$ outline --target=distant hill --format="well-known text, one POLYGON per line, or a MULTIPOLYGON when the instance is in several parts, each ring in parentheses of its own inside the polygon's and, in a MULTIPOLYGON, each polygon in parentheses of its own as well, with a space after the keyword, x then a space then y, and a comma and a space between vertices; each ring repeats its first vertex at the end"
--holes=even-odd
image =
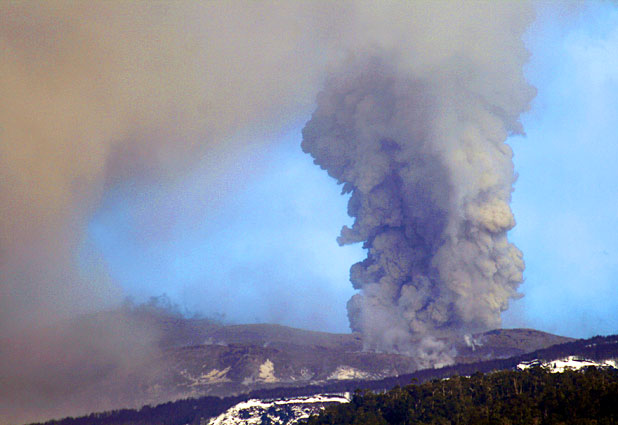
MULTIPOLYGON (((49 425, 73 425, 90 424, 94 425, 113 424, 137 425, 142 424, 186 424, 199 423, 207 418, 216 416, 238 403, 251 399, 269 400, 293 397, 308 396, 319 394, 341 394, 361 388, 380 391, 391 389, 397 385, 404 386, 415 380, 420 383, 433 379, 447 378, 456 375, 470 376, 477 372, 485 373, 497 370, 514 370, 522 363, 537 360, 549 361, 570 356, 577 356, 598 360, 618 357, 618 336, 572 341, 508 358, 500 358, 448 366, 443 368, 420 370, 413 373, 387 377, 380 379, 362 379, 326 380, 319 382, 312 382, 308 385, 282 386, 277 382, 263 382, 266 386, 261 388, 223 397, 206 396, 169 402, 153 407, 148 406, 134 411, 129 409, 91 415, 86 417, 48 422, 49 425)), ((508 336, 512 331, 507 330, 492 333, 490 337, 517 341, 525 335, 540 337, 535 331, 521 330, 514 331, 517 337, 508 336)))
MULTIPOLYGON (((411 373, 421 368, 416 359, 407 355, 364 351, 360 335, 319 332, 268 324, 226 325, 205 319, 184 317, 167 308, 137 307, 123 312, 135 328, 148 330, 155 344, 142 348, 136 339, 136 351, 146 355, 133 355, 130 362, 122 363, 122 350, 113 350, 117 357, 89 356, 85 353, 66 351, 66 355, 81 359, 76 365, 64 365, 53 391, 46 391, 45 376, 32 372, 30 394, 35 394, 40 386, 45 397, 29 406, 19 407, 31 421, 71 415, 81 415, 96 411, 154 405, 177 400, 207 396, 225 397, 282 387, 320 386, 332 382, 377 380, 411 373), (64 376, 69 376, 71 384, 62 385, 64 376), (39 385, 36 376, 41 376, 39 385)), ((512 329, 471 335, 456 341, 454 361, 459 363, 509 357, 571 339, 532 330, 512 329)), ((97 323, 108 323, 107 312, 96 312, 65 324, 67 329, 98 329, 97 323)), ((96 346, 94 353, 105 352, 105 345, 96 346)), ((56 357, 59 364, 63 361, 60 354, 56 357)))
MULTIPOLYGON (((165 354, 172 365, 156 382, 157 388, 162 389, 173 398, 197 397, 203 395, 227 396, 264 388, 291 386, 319 385, 334 380, 373 380, 410 373, 420 368, 415 358, 403 354, 363 352, 361 336, 357 334, 335 334, 297 329, 284 326, 265 324, 243 325, 222 325, 196 319, 171 319, 161 322, 160 327, 165 330, 164 338, 165 354)), ((467 363, 511 357, 573 340, 568 338, 529 329, 502 329, 468 336, 456 343, 455 363, 467 363)))

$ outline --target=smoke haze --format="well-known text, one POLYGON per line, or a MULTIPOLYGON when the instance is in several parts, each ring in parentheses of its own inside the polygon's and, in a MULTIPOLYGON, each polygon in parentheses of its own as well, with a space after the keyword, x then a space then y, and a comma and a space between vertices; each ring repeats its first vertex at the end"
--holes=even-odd
POLYGON ((432 363, 448 361, 448 353, 435 338, 499 326, 499 314, 516 294, 523 267, 520 252, 505 239, 514 222, 508 204, 514 177, 510 149, 503 143, 508 134, 522 131, 517 120, 535 92, 523 79, 522 66, 528 56, 520 37, 534 15, 525 2, 476 3, 432 2, 397 3, 271 2, 137 2, 1 2, 0 7, 0 218, 0 422, 39 420, 49 415, 74 415, 114 405, 88 390, 131 370, 147 379, 151 371, 143 370, 144 359, 158 358, 156 329, 118 306, 124 292, 108 277, 103 263, 86 273, 78 266, 77 250, 84 238, 87 223, 106 192, 130 180, 146 185, 169 185, 196 163, 209 170, 205 184, 218 190, 229 164, 294 117, 310 110, 325 75, 330 75, 317 101, 317 110, 304 131, 303 149, 352 193, 349 212, 356 220, 353 227, 342 231, 340 243, 365 242, 369 259, 352 267, 352 282, 362 292, 348 303, 351 326, 363 333, 368 348, 416 352, 432 363), (109 312, 78 324, 71 318, 101 309, 109 312))
POLYGON ((89 220, 105 192, 130 180, 146 185, 171 185, 185 169, 198 162, 210 175, 204 185, 216 187, 227 166, 254 140, 261 140, 284 124, 287 118, 312 104, 321 56, 317 56, 334 18, 308 3, 207 2, 199 5, 191 2, 51 2, 1 2, 0 7, 0 138, 0 336, 3 340, 0 369, 0 422, 35 420, 46 414, 77 414, 108 406, 95 395, 86 401, 82 388, 140 365, 145 353, 156 355, 156 332, 115 307, 123 298, 122 290, 110 279, 102 263, 85 273, 78 265, 77 253, 89 220), (108 308, 112 312, 97 319, 97 324, 75 326, 70 320, 75 315, 108 308), (67 391, 82 395, 72 405, 67 391))

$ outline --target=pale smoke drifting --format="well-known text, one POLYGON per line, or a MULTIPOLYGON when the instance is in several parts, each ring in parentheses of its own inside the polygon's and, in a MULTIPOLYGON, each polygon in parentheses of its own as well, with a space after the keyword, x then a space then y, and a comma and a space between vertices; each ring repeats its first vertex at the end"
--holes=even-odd
POLYGON ((165 2, 1 1, 0 14, 0 423, 11 423, 86 412, 134 403, 121 393, 114 402, 101 395, 103 383, 118 377, 147 378, 156 371, 143 369, 149 358, 157 358, 157 331, 116 306, 123 298, 122 290, 110 279, 101 260, 92 252, 85 266, 79 255, 90 216, 96 211, 105 193, 130 181, 135 187, 172 186, 183 170, 198 162, 210 178, 202 183, 215 195, 225 191, 220 178, 250 143, 267 138, 298 112, 310 108, 322 58, 320 48, 327 45, 337 17, 333 6, 327 13, 310 3, 202 2, 165 2), (93 320, 72 322, 72 316, 103 309, 112 311, 93 320))
POLYGON ((188 2, 9 2, 0 3, 0 141, 0 231, 2 289, 11 296, 0 297, 0 329, 12 328, 57 315, 101 306, 115 290, 102 274, 97 281, 76 274, 75 251, 90 214, 96 209, 103 193, 129 180, 160 185, 175 179, 180 171, 199 160, 214 178, 204 184, 217 186, 217 177, 245 147, 236 140, 259 140, 278 130, 287 116, 311 103, 316 75, 307 65, 321 62, 309 40, 320 39, 321 26, 293 24, 294 18, 311 22, 316 12, 311 7, 206 2, 200 5, 188 2))
MULTIPOLYGON (((353 328, 362 330, 371 348, 409 350, 416 338, 494 327, 521 278, 521 257, 503 235, 513 222, 508 203, 513 176, 509 150, 503 143, 507 133, 518 130, 517 118, 533 94, 520 73, 526 57, 520 38, 532 16, 525 3, 385 2, 83 2, 79 1, 3 2, 0 10, 0 423, 19 422, 119 406, 96 395, 98 384, 132 371, 148 380, 142 359, 157 358, 156 331, 120 309, 89 322, 64 321, 80 313, 111 308, 124 296, 94 254, 85 268, 79 255, 88 222, 105 193, 128 182, 157 187, 172 185, 185 169, 198 162, 210 175, 203 185, 224 193, 221 177, 250 141, 266 138, 310 109, 322 75, 350 53, 357 58, 338 66, 318 102, 318 110, 305 132, 304 148, 354 193, 350 208, 357 225, 343 232, 342 242, 366 241, 370 250, 369 261, 353 268, 353 280, 363 293, 349 304, 353 328)), ((443 352, 436 340, 424 338, 424 351, 443 352)))
MULTIPOLYGON (((507 232, 516 224, 509 206, 514 176, 511 148, 504 143, 508 135, 522 133, 519 116, 527 107, 535 92, 525 81, 522 68, 528 56, 521 37, 532 16, 527 6, 517 2, 473 3, 463 9, 462 3, 448 2, 422 9, 422 17, 415 16, 415 7, 390 10, 408 17, 407 26, 421 25, 422 31, 411 30, 411 38, 386 39, 374 49, 367 49, 354 56, 331 75, 318 97, 317 108, 303 131, 302 148, 351 195, 347 212, 355 219, 353 226, 342 228, 339 244, 363 242, 368 258, 352 266, 349 279, 360 292, 347 303, 351 329, 362 332, 366 349, 406 352, 418 355, 420 367, 450 362, 451 351, 444 338, 500 327, 500 314, 516 296, 524 267, 521 252, 507 240, 507 232)), ((394 25, 391 34, 401 29, 394 25)))

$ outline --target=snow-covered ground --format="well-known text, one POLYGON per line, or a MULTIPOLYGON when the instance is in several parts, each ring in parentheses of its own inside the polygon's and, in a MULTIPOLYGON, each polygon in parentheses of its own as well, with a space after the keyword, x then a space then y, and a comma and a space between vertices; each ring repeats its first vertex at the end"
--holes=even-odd
POLYGON ((369 379, 374 377, 370 373, 347 366, 340 366, 328 376, 327 380, 341 380, 364 379, 369 379))
MULTIPOLYGON (((263 423, 292 425, 317 413, 329 405, 349 402, 350 394, 344 395, 318 395, 288 399, 270 400, 264 400, 254 399, 239 403, 217 417, 209 420, 208 425, 258 425, 263 423)), ((575 356, 569 356, 564 358, 548 361, 534 360, 520 363, 516 368, 523 370, 538 365, 554 372, 562 372, 568 369, 577 370, 589 366, 618 368, 618 363, 616 359, 609 359, 601 361, 595 361, 575 356)), ((339 366, 328 379, 349 379, 366 378, 365 372, 346 366, 339 366)), ((267 383, 276 380, 274 373, 274 365, 269 359, 260 365, 257 379, 267 383)), ((213 371, 199 378, 216 379, 222 379, 227 371, 223 371, 213 371)))
POLYGON ((218 383, 231 382, 231 381, 226 375, 232 368, 228 367, 222 370, 213 369, 198 376, 193 376, 190 372, 185 369, 180 371, 180 375, 186 380, 189 387, 203 386, 205 385, 218 383))
POLYGON ((550 369, 553 372, 562 372, 568 369, 577 370, 589 366, 618 368, 617 363, 615 359, 611 359, 600 361, 596 361, 585 359, 575 356, 568 356, 566 358, 543 362, 539 360, 534 360, 518 364, 517 369, 524 370, 531 367, 539 365, 542 367, 550 369))
POLYGON ((274 374, 274 364, 268 358, 264 363, 260 365, 259 370, 258 380, 262 382, 273 383, 278 381, 274 374))
POLYGON ((283 424, 295 424, 313 414, 317 413, 328 405, 349 402, 349 395, 316 395, 309 397, 303 397, 270 401, 254 399, 239 403, 228 410, 219 416, 210 420, 207 425, 257 425, 262 423, 283 424))

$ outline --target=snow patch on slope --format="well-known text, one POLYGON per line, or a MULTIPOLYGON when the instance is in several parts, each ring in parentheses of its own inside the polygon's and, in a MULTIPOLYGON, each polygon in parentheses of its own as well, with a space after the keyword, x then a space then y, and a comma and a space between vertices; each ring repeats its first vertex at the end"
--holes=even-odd
POLYGON ((260 365, 259 369, 258 380, 259 381, 267 383, 273 383, 278 381, 274 374, 274 364, 268 358, 264 363, 260 365))
POLYGON ((235 405, 219 416, 210 420, 207 425, 258 425, 264 423, 293 425, 313 414, 317 413, 329 405, 349 402, 349 394, 344 395, 316 395, 309 397, 304 397, 267 401, 256 399, 252 399, 235 405))
POLYGON ((373 377, 370 373, 347 366, 340 366, 328 376, 327 380, 342 380, 363 379, 367 379, 373 377))
POLYGON ((568 369, 574 370, 578 370, 582 368, 591 366, 600 367, 607 367, 618 368, 616 360, 612 359, 597 361, 590 360, 575 356, 568 356, 566 358, 543 362, 537 359, 530 361, 520 363, 517 367, 520 370, 524 370, 534 366, 540 366, 550 370, 553 372, 563 372, 568 369))
POLYGON ((195 376, 185 369, 180 371, 180 375, 188 381, 188 386, 191 387, 217 383, 232 382, 226 375, 230 370, 232 368, 228 367, 222 370, 217 369, 213 369, 198 376, 195 376))

